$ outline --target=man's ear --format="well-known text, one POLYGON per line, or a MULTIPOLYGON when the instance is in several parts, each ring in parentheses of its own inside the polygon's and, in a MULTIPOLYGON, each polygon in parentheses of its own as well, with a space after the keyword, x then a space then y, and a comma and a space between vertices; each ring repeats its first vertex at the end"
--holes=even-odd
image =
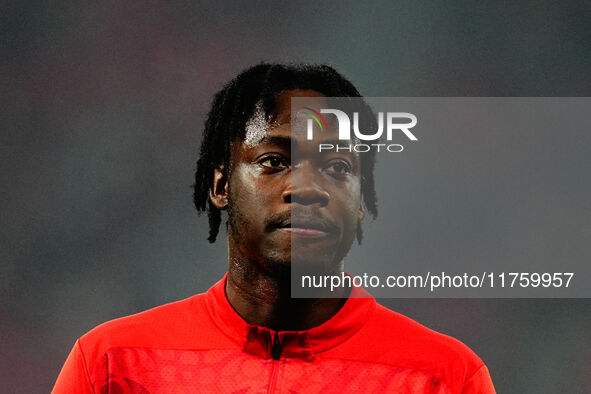
POLYGON ((363 236, 362 226, 361 224, 364 217, 364 211, 363 204, 364 203, 360 202, 358 214, 358 220, 357 224, 356 235, 358 243, 359 244, 361 245, 362 240, 363 236))
POLYGON ((227 177, 226 172, 223 168, 215 168, 214 170, 212 187, 209 192, 210 200, 215 207, 220 210, 226 209, 228 204, 228 181, 227 177))

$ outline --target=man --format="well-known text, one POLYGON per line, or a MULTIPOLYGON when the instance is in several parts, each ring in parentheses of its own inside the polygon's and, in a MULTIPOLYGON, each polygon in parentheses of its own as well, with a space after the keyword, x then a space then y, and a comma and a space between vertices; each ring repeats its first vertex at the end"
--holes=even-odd
POLYGON ((196 175, 194 199, 197 209, 208 214, 210 229, 208 241, 214 242, 219 231, 222 211, 227 211, 229 266, 227 275, 204 294, 102 324, 82 337, 76 343, 55 385, 54 393, 291 392, 339 392, 346 391, 424 393, 495 393, 486 366, 474 353, 459 341, 435 332, 376 303, 362 288, 342 289, 339 298, 292 299, 290 292, 290 270, 296 253, 303 264, 321 264, 325 272, 343 272, 343 259, 356 236, 361 240, 361 221, 366 211, 377 215, 373 176, 374 156, 345 152, 320 157, 311 144, 292 132, 291 98, 308 97, 322 105, 323 97, 359 97, 356 88, 329 66, 290 66, 263 64, 244 71, 215 96, 206 124, 196 175))

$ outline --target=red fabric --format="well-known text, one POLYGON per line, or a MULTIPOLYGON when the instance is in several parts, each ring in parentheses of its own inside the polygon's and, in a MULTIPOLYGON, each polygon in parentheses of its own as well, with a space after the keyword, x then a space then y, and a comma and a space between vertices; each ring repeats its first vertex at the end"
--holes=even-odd
POLYGON ((206 293, 100 325, 79 339, 70 353, 52 393, 184 393, 209 392, 248 393, 341 393, 345 391, 412 393, 495 393, 486 366, 472 351, 459 341, 428 329, 410 319, 382 307, 361 288, 357 288, 338 313, 325 323, 310 330, 277 332, 283 350, 278 361, 271 357, 276 334, 273 330, 248 324, 231 307, 225 295, 225 277, 206 293))

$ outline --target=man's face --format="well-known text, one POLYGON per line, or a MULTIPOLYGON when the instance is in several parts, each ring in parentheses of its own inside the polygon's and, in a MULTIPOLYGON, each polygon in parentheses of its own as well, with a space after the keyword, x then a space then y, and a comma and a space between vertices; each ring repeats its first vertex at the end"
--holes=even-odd
POLYGON ((234 143, 228 183, 228 202, 230 257, 240 255, 257 262, 270 271, 284 271, 293 263, 300 262, 325 270, 334 270, 339 268, 355 237, 357 227, 363 216, 360 191, 360 164, 358 155, 346 151, 318 153, 318 144, 324 141, 335 141, 336 131, 320 132, 317 140, 308 141, 303 133, 291 131, 291 97, 314 97, 312 105, 321 106, 324 101, 322 95, 314 91, 293 90, 280 94, 277 101, 276 116, 269 125, 256 113, 248 124, 245 141, 234 143))

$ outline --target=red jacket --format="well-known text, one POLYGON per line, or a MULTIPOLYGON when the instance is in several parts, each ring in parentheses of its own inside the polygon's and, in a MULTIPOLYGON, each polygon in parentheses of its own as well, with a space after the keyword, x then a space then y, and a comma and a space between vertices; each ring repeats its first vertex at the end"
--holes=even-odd
POLYGON ((486 365, 467 346, 452 338, 430 330, 408 318, 381 306, 361 288, 356 288, 341 310, 326 323, 306 331, 275 331, 246 323, 233 309, 225 297, 225 277, 205 293, 130 316, 104 323, 83 336, 77 341, 58 378, 52 393, 185 393, 208 392, 245 393, 306 393, 310 392, 339 393, 352 391, 408 393, 495 393, 486 365))

